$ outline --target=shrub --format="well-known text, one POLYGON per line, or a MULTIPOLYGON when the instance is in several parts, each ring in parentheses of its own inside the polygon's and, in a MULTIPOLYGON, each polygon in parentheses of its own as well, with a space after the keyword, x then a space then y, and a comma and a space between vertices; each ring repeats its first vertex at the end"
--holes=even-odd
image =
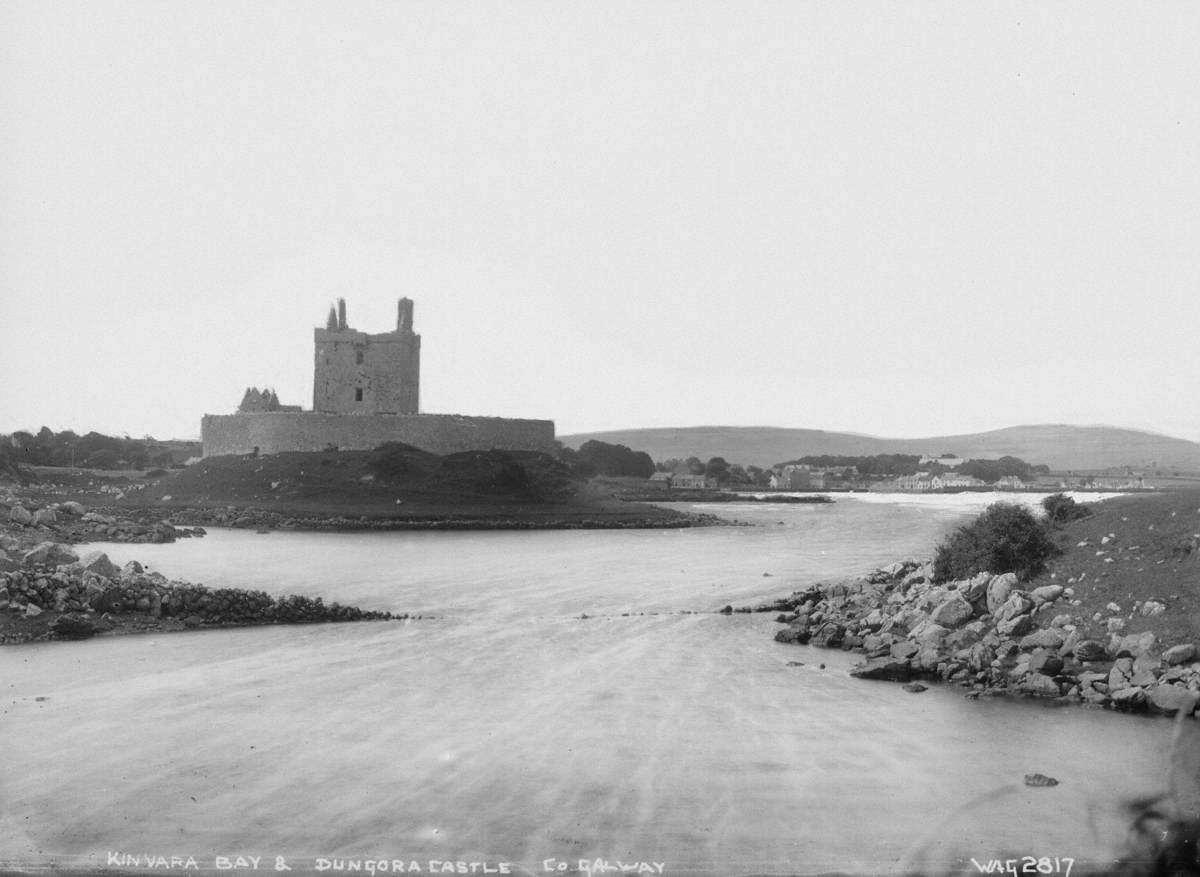
POLYGON ((1093 513, 1087 506, 1079 504, 1072 498, 1062 493, 1058 493, 1043 498, 1042 506, 1046 513, 1048 522, 1056 526, 1061 526, 1071 521, 1088 517, 1093 513))
POLYGON ((422 452, 410 445, 399 442, 390 442, 379 446, 372 451, 367 461, 368 470, 383 482, 400 482, 413 475, 417 474, 416 459, 422 452))
POLYGON ((1048 524, 1040 520, 1030 511, 1022 506, 996 502, 970 523, 959 528, 937 548, 934 563, 934 580, 938 582, 966 578, 983 571, 999 574, 1013 572, 1024 582, 1043 570, 1046 560, 1059 553, 1048 524))

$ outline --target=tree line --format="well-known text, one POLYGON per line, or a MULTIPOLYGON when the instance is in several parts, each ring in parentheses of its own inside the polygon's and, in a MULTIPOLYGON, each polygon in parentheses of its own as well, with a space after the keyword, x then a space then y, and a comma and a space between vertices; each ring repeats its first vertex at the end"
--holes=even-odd
POLYGON ((172 450, 171 446, 148 436, 141 439, 111 436, 92 431, 80 436, 71 429, 55 432, 44 426, 35 434, 23 430, 0 437, 0 460, 9 465, 14 464, 54 467, 79 467, 101 469, 144 469, 152 467, 168 467, 184 461, 178 457, 187 450, 172 450))
MULTIPOLYGON (((835 455, 808 455, 767 468, 734 464, 719 456, 704 461, 697 457, 671 458, 654 463, 648 454, 623 446, 589 439, 577 451, 563 446, 559 453, 560 459, 570 467, 574 475, 585 478, 597 476, 650 478, 655 472, 706 476, 719 485, 743 485, 749 487, 767 487, 773 472, 790 465, 805 465, 821 469, 853 468, 857 473, 843 476, 843 480, 868 480, 909 475, 924 470, 938 475, 951 469, 935 461, 922 464, 918 455, 884 454, 865 456, 835 455)), ((985 483, 994 484, 1002 477, 1015 475, 1025 481, 1050 471, 1048 466, 1030 464, 1016 457, 1004 456, 997 460, 973 459, 958 466, 955 471, 976 478, 985 483)))
MULTIPOLYGON (((920 456, 901 454, 881 454, 868 456, 826 455, 812 455, 777 464, 776 469, 789 465, 807 465, 819 468, 854 467, 862 477, 895 477, 915 474, 919 471, 941 474, 952 470, 934 460, 922 464, 920 456)), ((1016 476, 1027 482, 1038 475, 1050 473, 1049 465, 1034 465, 1014 456, 1004 456, 996 460, 982 459, 971 459, 953 469, 956 473, 976 478, 991 485, 1006 476, 1016 476)))

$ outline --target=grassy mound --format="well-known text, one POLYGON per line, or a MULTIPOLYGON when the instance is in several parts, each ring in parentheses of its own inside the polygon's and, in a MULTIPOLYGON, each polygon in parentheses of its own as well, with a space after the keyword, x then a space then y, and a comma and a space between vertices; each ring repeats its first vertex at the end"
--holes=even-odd
POLYGON ((1090 517, 1067 523, 1060 532, 1065 553, 1050 562, 1035 584, 1059 584, 1072 588, 1079 605, 1073 612, 1088 635, 1106 639, 1108 619, 1117 618, 1124 620, 1123 634, 1153 631, 1161 642, 1200 642, 1200 491, 1191 490, 1126 496, 1090 505, 1090 517))
POLYGON ((142 489, 137 499, 178 504, 203 504, 211 502, 270 503, 289 500, 340 505, 439 497, 451 501, 508 501, 527 502, 558 501, 568 498, 577 487, 562 464, 545 454, 494 450, 441 457, 406 445, 390 444, 370 452, 349 451, 312 453, 289 453, 257 457, 213 456, 142 489))
POLYGON ((441 456, 393 442, 371 451, 336 451, 250 456, 210 457, 128 493, 121 505, 204 509, 245 508, 298 516, 319 515, 401 520, 511 520, 535 525, 561 525, 573 520, 627 525, 640 520, 677 521, 688 517, 680 513, 639 504, 621 502, 571 476, 569 468, 552 456, 534 451, 472 451, 441 456))

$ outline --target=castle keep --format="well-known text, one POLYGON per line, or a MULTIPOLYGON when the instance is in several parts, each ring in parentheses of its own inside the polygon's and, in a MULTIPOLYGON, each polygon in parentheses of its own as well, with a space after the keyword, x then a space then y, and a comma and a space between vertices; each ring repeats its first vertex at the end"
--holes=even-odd
POLYGON ((347 327, 345 300, 339 300, 336 312, 331 308, 326 328, 314 330, 315 365, 314 373, 313 412, 334 414, 413 414, 418 413, 420 336, 413 331, 413 301, 403 297, 398 304, 397 329, 393 332, 370 335, 347 327))
POLYGON ((273 390, 248 388, 237 413, 230 415, 205 415, 202 420, 203 456, 296 451, 369 450, 387 442, 402 442, 437 454, 489 449, 555 451, 554 421, 454 415, 419 414, 420 336, 413 331, 413 302, 407 298, 399 299, 396 330, 372 335, 348 327, 344 298, 331 309, 324 329, 314 330, 314 367, 313 410, 305 413, 296 406, 281 405, 273 390))

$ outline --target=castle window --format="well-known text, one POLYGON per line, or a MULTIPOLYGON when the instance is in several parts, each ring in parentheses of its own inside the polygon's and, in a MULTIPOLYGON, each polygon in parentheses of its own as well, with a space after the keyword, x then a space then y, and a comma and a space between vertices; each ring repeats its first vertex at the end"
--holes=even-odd
POLYGON ((363 401, 363 388, 355 388, 355 401, 359 402, 363 401))
POLYGON ((356 364, 360 364, 360 365, 364 363, 365 354, 363 350, 359 349, 356 352, 356 364))

